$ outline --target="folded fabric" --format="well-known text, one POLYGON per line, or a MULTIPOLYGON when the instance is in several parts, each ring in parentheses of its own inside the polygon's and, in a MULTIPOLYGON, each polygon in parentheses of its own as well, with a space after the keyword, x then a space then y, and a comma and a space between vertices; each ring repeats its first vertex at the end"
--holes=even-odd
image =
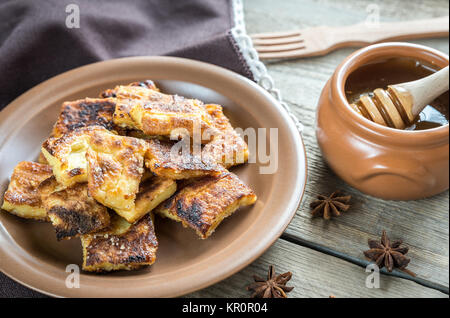
POLYGON ((253 78, 230 32, 234 25, 232 0, 188 0, 178 1, 156 0, 48 0, 44 1, 24 0, 2 0, 0 4, 0 110, 27 90, 47 79, 76 67, 103 60, 123 57, 136 56, 166 55, 190 58, 207 62, 227 68, 247 77, 253 78), (79 9, 79 29, 71 19, 71 5, 77 5, 79 9))

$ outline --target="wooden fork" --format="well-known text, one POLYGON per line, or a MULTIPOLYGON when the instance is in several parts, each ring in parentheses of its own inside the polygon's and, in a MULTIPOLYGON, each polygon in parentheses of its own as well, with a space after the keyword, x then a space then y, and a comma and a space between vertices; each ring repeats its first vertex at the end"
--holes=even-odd
POLYGON ((324 55, 336 49, 344 47, 356 47, 389 40, 401 40, 434 37, 443 37, 449 35, 449 16, 430 19, 390 23, 381 23, 377 25, 370 25, 363 23, 349 26, 339 27, 329 27, 323 26, 288 32, 278 32, 257 34, 251 35, 254 45, 261 59, 270 59, 293 58, 324 55))

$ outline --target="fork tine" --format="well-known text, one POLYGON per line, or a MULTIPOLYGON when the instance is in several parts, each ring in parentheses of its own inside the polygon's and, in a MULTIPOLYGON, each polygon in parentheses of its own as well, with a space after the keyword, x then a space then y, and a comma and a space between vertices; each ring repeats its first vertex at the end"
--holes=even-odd
POLYGON ((308 57, 313 56, 320 55, 324 52, 317 51, 317 52, 309 49, 305 47, 298 49, 289 51, 267 52, 261 52, 261 54, 258 50, 258 55, 260 59, 265 60, 272 59, 293 58, 304 57, 308 57))
POLYGON ((255 49, 259 52, 263 53, 270 52, 282 52, 296 50, 305 48, 305 46, 302 39, 302 41, 301 41, 297 43, 282 45, 262 46, 255 46, 255 49))
POLYGON ((274 32, 262 33, 250 35, 251 38, 254 39, 267 39, 278 38, 295 36, 299 36, 301 35, 299 31, 287 31, 282 32, 274 32))
POLYGON ((273 45, 278 45, 296 43, 302 42, 304 40, 299 36, 293 36, 291 37, 286 37, 270 39, 254 39, 252 40, 254 45, 256 46, 273 45))

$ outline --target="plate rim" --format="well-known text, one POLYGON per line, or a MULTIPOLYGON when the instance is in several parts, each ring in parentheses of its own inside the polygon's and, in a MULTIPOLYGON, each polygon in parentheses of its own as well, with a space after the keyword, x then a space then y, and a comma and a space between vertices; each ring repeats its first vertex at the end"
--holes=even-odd
MULTIPOLYGON (((91 69, 102 65, 106 66, 118 63, 135 63, 148 61, 152 63, 177 63, 200 69, 206 72, 221 73, 229 80, 233 79, 238 80, 264 96, 283 118, 288 128, 287 130, 296 144, 295 146, 300 151, 295 151, 296 158, 299 163, 303 163, 303 167, 298 167, 299 171, 296 182, 301 186, 295 188, 292 193, 292 197, 298 198, 290 203, 292 207, 284 213, 284 222, 278 228, 270 238, 265 241, 263 245, 251 253, 246 254, 245 260, 218 275, 204 283, 195 285, 190 288, 186 288, 168 297, 174 297, 187 294, 210 286, 227 278, 233 275, 253 262, 263 254, 281 236, 293 219, 302 201, 305 192, 308 175, 308 168, 306 151, 302 135, 298 130, 286 111, 274 97, 260 86, 254 82, 240 75, 222 67, 204 62, 185 58, 161 56, 140 56, 138 57, 127 57, 96 62, 78 67, 62 73, 40 83, 19 96, 0 111, 0 128, 7 119, 9 114, 20 105, 21 100, 26 99, 27 97, 61 79, 80 72, 87 72, 91 69)), ((60 292, 56 293, 47 289, 45 283, 41 286, 36 286, 16 277, 13 273, 18 270, 5 270, 6 264, 0 262, 0 271, 13 280, 31 289, 52 297, 70 297, 71 295, 65 294, 60 292)), ((7 135, 3 138, 0 138, 0 161, 1 159, 1 150, 5 141, 9 139, 7 135)), ((6 253, 0 244, 0 255, 10 256, 6 253)), ((4 226, 0 221, 0 238, 1 238, 4 226)), ((95 296, 90 295, 89 297, 106 297, 97 295, 95 296)), ((145 294, 140 297, 148 297, 145 294)), ((7 259, 4 263, 8 263, 7 259)))

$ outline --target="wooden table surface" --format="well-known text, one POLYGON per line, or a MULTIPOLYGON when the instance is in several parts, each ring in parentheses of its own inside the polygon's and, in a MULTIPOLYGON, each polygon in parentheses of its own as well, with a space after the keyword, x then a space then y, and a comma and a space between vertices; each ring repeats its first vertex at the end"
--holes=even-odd
MULTIPOLYGON (((307 152, 309 177, 304 198, 293 220, 281 238, 256 261, 240 272, 217 284, 187 296, 194 297, 246 297, 251 294, 244 289, 251 282, 253 273, 264 276, 272 263, 279 273, 290 271, 294 274, 289 285, 295 287, 289 297, 418 297, 448 297, 449 289, 449 191, 428 199, 405 202, 380 200, 363 194, 347 185, 332 172, 324 162, 316 141, 313 125, 318 98, 325 83, 330 77, 339 63, 355 49, 350 48, 337 50, 327 56, 266 63, 269 71, 285 100, 305 127, 303 137, 307 152), (382 271, 379 289, 365 287, 366 276, 365 267, 368 263, 362 252, 367 249, 367 239, 379 238, 384 228, 392 239, 402 239, 410 249, 408 255, 411 259, 408 269, 416 273, 416 278, 396 270, 391 274, 382 271), (352 196, 352 207, 345 215, 327 222, 320 218, 311 218, 309 204, 319 194, 328 194, 336 189, 341 189, 352 196)), ((387 0, 382 1, 364 0, 244 0, 245 23, 249 34, 272 31, 283 31, 321 25, 346 25, 364 21, 370 9, 379 11, 381 21, 400 21, 449 15, 449 4, 447 0, 411 0, 407 1, 387 0)), ((438 49, 448 54, 449 46, 448 38, 411 41, 438 49)))

